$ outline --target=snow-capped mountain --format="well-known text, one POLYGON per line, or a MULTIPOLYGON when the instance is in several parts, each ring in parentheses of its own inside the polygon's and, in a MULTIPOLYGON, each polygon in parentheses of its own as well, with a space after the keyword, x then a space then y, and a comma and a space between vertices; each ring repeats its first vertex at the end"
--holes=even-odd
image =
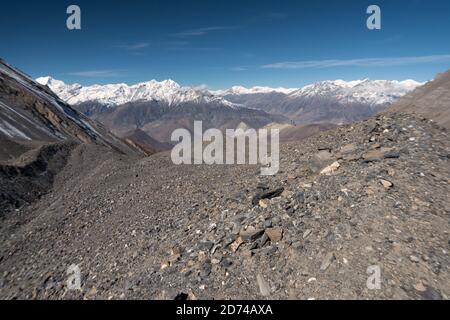
POLYGON ((115 84, 84 86, 77 84, 68 84, 48 76, 35 79, 38 83, 47 86, 61 98, 69 104, 76 105, 87 102, 94 102, 109 106, 121 105, 126 103, 140 101, 161 101, 171 106, 189 102, 200 103, 220 103, 230 106, 238 104, 253 108, 266 109, 258 106, 259 103, 264 104, 264 100, 254 104, 254 100, 260 101, 262 97, 273 106, 274 100, 282 99, 287 101, 299 99, 318 99, 329 98, 340 103, 362 103, 372 105, 382 105, 391 104, 404 95, 422 84, 413 80, 398 81, 384 80, 366 80, 347 81, 339 80, 318 82, 298 89, 292 88, 281 88, 259 87, 246 88, 241 86, 234 86, 226 90, 209 91, 203 88, 181 86, 173 80, 158 81, 154 80, 133 85, 122 84, 115 84))
POLYGON ((342 80, 319 82, 305 87, 293 92, 280 101, 277 110, 299 124, 322 123, 330 123, 339 124, 353 122, 362 120, 382 111, 393 103, 397 101, 403 96, 422 84, 412 80, 401 81, 381 80, 370 80, 366 79, 346 82, 342 80))
POLYGON ((202 120, 204 129, 213 128, 235 128, 239 123, 244 122, 253 128, 259 128, 273 122, 286 122, 288 118, 278 115, 273 115, 263 111, 245 107, 227 100, 221 96, 212 93, 205 88, 189 87, 183 87, 172 80, 158 81, 154 80, 133 85, 119 84, 84 86, 77 84, 66 84, 62 81, 47 77, 37 78, 36 81, 49 88, 62 99, 89 117, 102 123, 113 132, 121 137, 125 137, 134 130, 140 129, 151 137, 163 142, 169 142, 172 131, 178 128, 184 128, 191 129, 194 120, 202 120))
POLYGON ((210 90, 211 93, 218 96, 240 95, 263 94, 276 93, 289 94, 292 92, 297 90, 297 88, 286 88, 280 87, 276 88, 257 86, 251 88, 247 88, 242 86, 234 86, 226 90, 218 90, 214 91, 210 90))
POLYGON ((181 86, 172 80, 159 81, 153 80, 133 85, 115 84, 84 86, 77 84, 68 84, 50 77, 37 78, 40 84, 47 86, 61 98, 85 114, 101 122, 115 133, 121 136, 132 130, 142 129, 151 136, 162 141, 168 141, 169 134, 168 130, 178 125, 182 127, 192 120, 203 120, 209 123, 209 127, 222 127, 226 124, 233 127, 242 122, 257 128, 274 121, 276 116, 278 122, 293 121, 298 124, 330 123, 335 124, 347 123, 361 120, 381 111, 421 84, 413 80, 400 81, 382 80, 366 80, 347 81, 339 80, 318 82, 298 89, 261 87, 246 88, 241 86, 235 86, 225 90, 212 91, 202 88, 181 86))
POLYGON ((84 86, 77 84, 66 84, 62 81, 46 76, 35 80, 41 84, 47 86, 61 98, 69 104, 76 105, 87 102, 94 102, 109 106, 114 106, 132 102, 143 101, 158 101, 166 103, 171 106, 189 102, 202 103, 221 103, 228 106, 234 105, 218 96, 212 94, 204 88, 184 87, 172 80, 166 80, 159 82, 155 80, 136 84, 130 86, 126 84, 115 84, 84 86))
POLYGON ((366 80, 347 81, 341 80, 317 82, 299 89, 289 89, 281 90, 266 88, 262 90, 236 87, 220 92, 214 92, 231 102, 251 108, 260 109, 273 114, 281 114, 300 124, 323 123, 334 123, 338 124, 361 120, 383 110, 406 94, 422 84, 413 80, 398 81, 384 80, 366 80))
POLYGON ((288 99, 308 98, 312 99, 321 98, 331 98, 341 103, 362 103, 372 105, 381 105, 394 103, 404 95, 422 84, 413 80, 398 81, 384 80, 374 80, 364 79, 366 80, 346 81, 340 80, 320 82, 306 86, 290 93, 288 99))

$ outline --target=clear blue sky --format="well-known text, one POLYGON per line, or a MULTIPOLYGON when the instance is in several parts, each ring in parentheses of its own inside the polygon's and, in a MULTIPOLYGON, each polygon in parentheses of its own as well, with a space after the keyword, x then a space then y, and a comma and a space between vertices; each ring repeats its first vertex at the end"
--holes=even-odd
POLYGON ((0 56, 34 77, 49 75, 69 83, 76 82, 84 84, 125 82, 130 84, 151 79, 172 79, 183 85, 207 85, 212 88, 225 88, 236 84, 248 86, 258 85, 296 87, 320 80, 331 79, 414 79, 422 81, 433 78, 436 73, 450 68, 450 1, 446 0, 353 0, 276 1, 256 0, 175 0, 156 1, 146 0, 110 1, 90 0, 26 1, 2 1, 0 12, 0 56), (66 27, 66 7, 71 4, 78 4, 82 11, 82 31, 69 31, 66 27), (371 4, 380 5, 382 12, 382 31, 369 31, 366 27, 366 9, 371 4))

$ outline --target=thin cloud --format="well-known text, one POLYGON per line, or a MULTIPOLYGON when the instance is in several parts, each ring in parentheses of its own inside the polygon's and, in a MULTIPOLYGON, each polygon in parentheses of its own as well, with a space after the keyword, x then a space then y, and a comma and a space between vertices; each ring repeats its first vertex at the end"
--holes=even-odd
POLYGON ((435 63, 442 62, 450 62, 450 55, 431 55, 429 56, 403 57, 391 58, 374 58, 356 59, 340 60, 336 59, 332 60, 312 60, 306 61, 280 62, 271 64, 263 65, 262 68, 269 69, 295 69, 318 68, 327 68, 347 66, 366 67, 380 67, 399 66, 415 64, 435 63))
POLYGON ((169 50, 176 51, 191 51, 208 52, 215 52, 223 50, 223 48, 217 47, 177 47, 173 46, 175 47, 170 47, 166 48, 169 50))
POLYGON ((141 42, 137 43, 122 45, 118 45, 113 47, 116 48, 127 50, 132 50, 130 51, 144 49, 149 47, 150 45, 150 43, 146 42, 141 42))
POLYGON ((117 77, 121 75, 121 72, 120 72, 116 70, 92 70, 88 71, 82 71, 69 73, 69 75, 74 76, 90 78, 105 77, 117 77))
POLYGON ((237 28, 237 26, 210 26, 212 27, 207 27, 195 29, 188 30, 173 34, 173 36, 182 37, 194 37, 203 36, 213 32, 222 31, 233 30, 237 28))
POLYGON ((248 67, 246 66, 237 66, 233 67, 229 70, 239 72, 248 70, 248 67))
POLYGON ((273 20, 277 20, 284 19, 288 17, 288 15, 287 13, 277 12, 272 12, 261 16, 264 19, 273 20))

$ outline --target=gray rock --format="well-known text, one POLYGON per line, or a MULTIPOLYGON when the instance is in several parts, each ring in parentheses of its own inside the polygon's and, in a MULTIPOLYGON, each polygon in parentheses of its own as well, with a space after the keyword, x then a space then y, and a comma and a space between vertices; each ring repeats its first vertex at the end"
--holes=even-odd
POLYGON ((251 242, 256 240, 262 236, 264 232, 264 230, 262 229, 256 229, 252 228, 250 229, 244 230, 240 232, 240 236, 243 241, 246 242, 251 242))
POLYGON ((282 194, 285 189, 282 187, 280 188, 266 192, 261 193, 259 192, 254 196, 252 200, 252 204, 255 206, 258 205, 260 200, 265 199, 270 199, 278 197, 282 194))
POLYGON ((213 242, 209 241, 202 241, 198 243, 197 248, 202 251, 210 251, 214 244, 213 242))
POLYGON ((312 230, 311 229, 307 229, 303 234, 303 239, 305 239, 311 234, 312 230))
POLYGON ((261 274, 258 274, 257 277, 257 283, 259 288, 260 294, 264 297, 268 297, 271 295, 271 291, 270 287, 268 283, 263 277, 261 274))
POLYGON ((320 268, 321 271, 326 271, 335 259, 335 256, 333 252, 329 252, 324 258, 322 261, 320 268))
POLYGON ((227 268, 231 267, 233 263, 232 262, 230 259, 223 259, 220 264, 221 264, 222 267, 227 268))

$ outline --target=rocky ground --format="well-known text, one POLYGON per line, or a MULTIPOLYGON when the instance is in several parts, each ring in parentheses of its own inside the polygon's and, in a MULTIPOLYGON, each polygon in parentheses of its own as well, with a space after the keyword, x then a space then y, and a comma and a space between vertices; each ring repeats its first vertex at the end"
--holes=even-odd
POLYGON ((97 146, 79 145, 71 154, 64 169, 55 177, 53 190, 38 201, 2 215, 0 226, 0 299, 175 299, 448 299, 450 295, 449 221, 450 185, 450 142, 448 132, 428 120, 409 115, 382 115, 361 123, 320 134, 302 142, 283 145, 281 149, 281 171, 274 177, 262 177, 257 166, 174 166, 165 153, 138 160, 125 157, 97 146), (82 289, 76 292, 67 288, 67 268, 73 264, 79 265, 82 275, 82 289), (381 288, 373 291, 366 286, 369 266, 379 266, 381 273, 381 288))

